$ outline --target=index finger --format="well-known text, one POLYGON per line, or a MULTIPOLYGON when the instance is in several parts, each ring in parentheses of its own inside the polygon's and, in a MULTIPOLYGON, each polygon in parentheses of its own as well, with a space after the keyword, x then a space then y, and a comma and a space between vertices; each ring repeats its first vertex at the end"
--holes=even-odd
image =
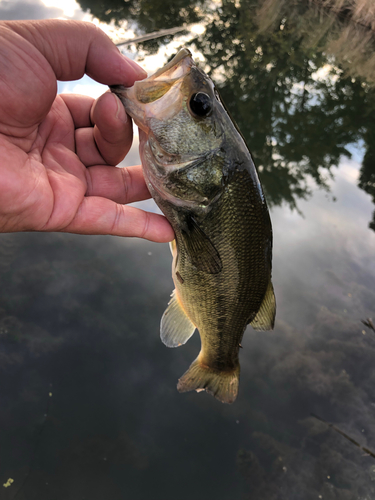
POLYGON ((132 120, 128 117, 122 104, 118 98, 113 93, 105 93, 95 102, 91 112, 92 120, 95 125, 94 131, 94 138, 99 151, 101 155, 109 165, 116 165, 122 161, 130 149, 133 138, 132 120))
POLYGON ((75 125, 76 152, 84 165, 89 166, 105 163, 111 165, 117 165, 126 155, 131 147, 133 135, 132 130, 132 123, 131 119, 127 117, 124 107, 115 95, 107 91, 95 101, 90 97, 71 94, 60 94, 61 100, 62 98, 69 109, 75 125), (94 123, 95 127, 91 127, 94 123))

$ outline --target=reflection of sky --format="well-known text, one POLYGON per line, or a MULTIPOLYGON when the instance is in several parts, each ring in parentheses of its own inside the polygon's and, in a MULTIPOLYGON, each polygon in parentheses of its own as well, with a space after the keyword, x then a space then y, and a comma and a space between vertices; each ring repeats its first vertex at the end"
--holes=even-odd
POLYGON ((83 78, 77 81, 69 82, 58 82, 58 93, 74 93, 79 94, 88 95, 94 98, 97 98, 109 89, 107 86, 100 84, 94 81, 89 77, 86 74, 83 78))
MULTIPOLYGON (((313 201, 299 201, 298 206, 303 215, 284 209, 276 208, 272 213, 275 243, 275 284, 277 288, 277 281, 293 280, 294 284, 291 293, 299 292, 321 287, 320 293, 320 305, 324 308, 325 290, 328 285, 326 274, 349 278, 349 268, 355 266, 375 284, 375 266, 370 249, 375 249, 375 233, 368 230, 368 223, 371 219, 372 207, 370 196, 356 187, 359 168, 358 163, 344 159, 337 170, 335 170, 335 181, 330 182, 330 192, 316 191, 313 201), (278 264, 278 255, 283 256, 278 264), (279 279, 276 273, 281 271, 279 279), (287 231, 288 237, 284 237, 287 231)), ((359 312, 355 303, 358 284, 352 282, 344 284, 345 278, 342 285, 334 290, 340 296, 341 312, 346 308, 351 319, 358 318, 359 312), (352 296, 348 304, 347 297, 350 292, 352 296)), ((288 312, 294 302, 287 298, 288 312)), ((370 315, 375 312, 368 309, 361 313, 370 315)), ((280 300, 285 301, 281 295, 280 300)))
MULTIPOLYGON (((375 233, 367 228, 373 209, 370 196, 357 187, 361 148, 352 147, 353 160, 344 159, 334 170, 329 192, 316 189, 311 199, 298 201, 299 214, 286 207, 275 207, 271 214, 274 232, 274 283, 278 307, 275 331, 258 333, 249 328, 245 335, 241 355, 242 371, 239 398, 233 406, 222 405, 204 393, 178 394, 175 383, 199 352, 199 337, 196 333, 186 346, 169 350, 160 342, 158 332, 160 319, 172 289, 169 247, 135 239, 54 234, 30 234, 0 235, 0 499, 11 500, 23 483, 19 499, 31 500, 101 499, 159 500, 201 498, 220 500, 293 500, 374 498, 374 461, 342 436, 312 417, 312 412, 332 422, 362 445, 375 451, 375 335, 360 321, 375 315, 375 233), (16 481, 7 489, 1 486, 10 478, 16 481)), ((0 17, 17 18, 19 11, 29 18, 62 16, 61 3, 0 1, 0 17)), ((61 82, 58 91, 85 93, 95 97, 107 89, 85 77, 77 82, 61 82)), ((139 163, 137 136, 123 165, 139 163)), ((73 9, 73 15, 80 20, 82 13, 73 9)))
POLYGON ((329 195, 318 189, 310 201, 299 202, 303 217, 285 207, 272 210, 275 239, 274 282, 278 305, 276 328, 273 332, 246 332, 241 353, 242 374, 239 397, 233 406, 222 405, 204 393, 178 394, 174 384, 200 350, 197 334, 181 349, 168 349, 159 341, 158 325, 172 289, 169 247, 135 239, 51 234, 0 235, 1 264, 0 317, 0 400, 0 480, 13 478, 19 488, 31 462, 31 472, 23 492, 38 491, 38 500, 64 499, 79 492, 91 499, 176 499, 186 500, 200 490, 203 498, 273 500, 280 489, 286 493, 282 500, 318 498, 327 489, 340 497, 340 487, 346 492, 371 491, 371 461, 344 438, 310 416, 312 412, 333 422, 362 445, 375 449, 373 416, 375 336, 359 322, 372 314, 375 301, 374 234, 367 227, 372 207, 369 197, 356 187, 358 164, 346 160, 338 170, 329 195))
POLYGON ((78 4, 73 0, 0 0, 0 19, 3 20, 39 19, 56 18, 72 19, 81 20, 85 18, 85 15, 78 4))

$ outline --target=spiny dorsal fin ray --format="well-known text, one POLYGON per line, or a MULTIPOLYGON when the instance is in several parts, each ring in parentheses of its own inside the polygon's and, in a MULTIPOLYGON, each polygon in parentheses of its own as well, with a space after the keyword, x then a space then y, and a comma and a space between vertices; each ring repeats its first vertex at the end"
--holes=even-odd
POLYGON ((196 328, 187 316, 179 302, 175 290, 172 293, 168 306, 163 315, 161 320, 160 333, 161 339, 164 344, 169 347, 177 347, 186 343, 193 334, 196 328))
POLYGON ((199 270, 209 274, 218 274, 222 269, 222 264, 220 256, 217 250, 203 230, 199 226, 193 217, 189 216, 186 220, 186 225, 182 231, 182 238, 187 252, 193 265, 199 270))
POLYGON ((251 326, 256 330, 272 330, 274 326, 275 315, 276 311, 276 302, 273 287, 271 280, 270 280, 263 300, 259 310, 256 315, 254 319, 250 322, 251 326))

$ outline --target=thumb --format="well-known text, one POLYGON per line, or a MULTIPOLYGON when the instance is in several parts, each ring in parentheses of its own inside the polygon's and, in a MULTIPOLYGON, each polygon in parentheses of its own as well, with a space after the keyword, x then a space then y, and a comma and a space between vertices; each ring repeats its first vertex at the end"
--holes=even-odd
POLYGON ((134 62, 122 55, 106 34, 92 23, 76 21, 46 20, 42 21, 7 22, 4 24, 17 33, 37 48, 40 53, 45 57, 59 80, 74 80, 82 77, 86 73, 100 83, 109 85, 121 83, 125 86, 132 86, 134 82, 147 76, 144 70, 134 62))
POLYGON ((2 70, 2 77, 0 81, 0 113, 1 117, 0 132, 24 137, 32 131, 32 127, 41 122, 48 112, 56 95, 57 89, 57 80, 72 80, 79 79, 86 73, 99 82, 108 85, 121 83, 126 86, 132 86, 135 80, 145 77, 145 72, 135 63, 122 55, 108 37, 98 28, 91 23, 71 21, 47 20, 43 21, 10 21, 0 22, 0 66, 2 70))

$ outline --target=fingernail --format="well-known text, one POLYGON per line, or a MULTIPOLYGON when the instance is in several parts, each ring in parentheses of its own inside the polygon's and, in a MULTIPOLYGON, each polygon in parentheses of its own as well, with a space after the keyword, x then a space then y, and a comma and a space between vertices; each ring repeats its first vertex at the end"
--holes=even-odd
POLYGON ((142 68, 134 61, 126 57, 126 61, 128 64, 128 65, 132 67, 132 69, 136 72, 138 80, 139 79, 143 79, 147 77, 148 76, 146 71, 142 68))
POLYGON ((128 119, 128 116, 123 105, 120 100, 115 94, 110 94, 113 95, 116 101, 117 109, 115 115, 117 119, 123 123, 127 123, 128 119))

